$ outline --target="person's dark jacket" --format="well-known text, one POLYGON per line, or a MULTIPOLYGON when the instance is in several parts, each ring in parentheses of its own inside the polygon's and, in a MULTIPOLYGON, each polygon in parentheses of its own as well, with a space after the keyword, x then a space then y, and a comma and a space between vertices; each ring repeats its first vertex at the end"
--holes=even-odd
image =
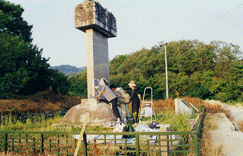
POLYGON ((140 99, 139 99, 137 90, 136 87, 133 91, 132 89, 131 95, 132 109, 132 113, 138 112, 139 111, 140 103, 140 99))

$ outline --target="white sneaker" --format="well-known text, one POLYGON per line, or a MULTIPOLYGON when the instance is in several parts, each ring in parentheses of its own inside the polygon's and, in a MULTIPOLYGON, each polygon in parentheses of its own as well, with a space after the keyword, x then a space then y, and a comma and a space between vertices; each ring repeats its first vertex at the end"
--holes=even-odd
POLYGON ((119 117, 118 119, 117 117, 117 122, 120 123, 121 122, 119 117))

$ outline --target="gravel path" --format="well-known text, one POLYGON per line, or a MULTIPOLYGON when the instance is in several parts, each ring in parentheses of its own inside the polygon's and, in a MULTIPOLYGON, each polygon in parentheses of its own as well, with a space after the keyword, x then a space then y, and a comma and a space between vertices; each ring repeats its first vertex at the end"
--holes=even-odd
POLYGON ((222 113, 215 115, 215 117, 217 121, 218 129, 211 132, 213 138, 212 139, 214 142, 214 146, 217 147, 221 145, 222 145, 223 156, 243 156, 243 132, 237 130, 237 126, 236 121, 240 120, 243 121, 243 106, 239 104, 235 106, 228 106, 224 104, 221 104, 222 106, 227 108, 231 110, 231 115, 234 119, 235 120, 231 121, 226 117, 224 113, 222 113))

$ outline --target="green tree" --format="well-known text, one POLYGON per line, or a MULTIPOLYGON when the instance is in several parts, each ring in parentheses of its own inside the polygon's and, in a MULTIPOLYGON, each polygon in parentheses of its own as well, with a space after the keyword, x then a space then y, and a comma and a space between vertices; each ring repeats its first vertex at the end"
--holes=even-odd
POLYGON ((21 16, 24 10, 24 9, 17 5, 12 4, 3 0, 0 0, 0 72, 0 98, 4 98, 15 95, 27 95, 34 94, 39 91, 42 91, 52 86, 53 91, 60 93, 65 94, 69 91, 69 84, 66 77, 62 74, 48 68, 51 66, 47 63, 48 59, 42 57, 42 53, 43 49, 39 50, 36 45, 33 45, 29 42, 33 39, 31 39, 31 32, 32 26, 29 26, 27 22, 23 20, 21 16))
POLYGON ((191 40, 181 40, 183 41, 176 42, 172 42, 167 46, 168 48, 168 69, 176 73, 183 72, 188 75, 192 75, 193 73, 197 71, 201 71, 206 69, 210 69, 214 68, 214 61, 216 57, 215 53, 214 52, 214 47, 211 45, 207 45, 197 41, 198 40, 189 41, 191 40))
POLYGON ((30 42, 32 41, 31 36, 32 33, 31 32, 32 26, 30 25, 21 17, 24 10, 20 5, 15 5, 11 3, 4 0, 0 0, 0 34, 6 32, 14 36, 20 36, 22 33, 23 38, 26 42, 30 42))
POLYGON ((69 82, 71 86, 70 87, 70 95, 75 95, 83 97, 87 97, 87 69, 83 72, 81 72, 75 75, 72 75, 68 77, 68 82, 69 82))
POLYGON ((68 93, 70 90, 71 85, 69 81, 67 79, 69 78, 62 73, 57 70, 49 69, 51 79, 50 83, 50 87, 51 87, 53 92, 58 93, 60 93, 64 95, 68 94, 68 93))
MULTIPOLYGON (((242 101, 243 79, 243 61, 241 57, 241 51, 239 50, 239 46, 222 42, 215 41, 209 44, 205 44, 196 40, 184 40, 176 42, 171 42, 167 45, 169 88, 169 96, 175 98, 178 96, 190 96, 205 99, 210 98, 226 102, 230 100, 237 101, 242 101)), ((110 69, 110 82, 115 85, 121 87, 129 93, 131 92, 128 84, 131 80, 135 81, 139 92, 142 96, 145 87, 153 87, 154 99, 165 99, 165 66, 164 68, 165 60, 164 49, 160 50, 156 45, 150 49, 142 49, 128 55, 120 55, 111 60, 109 65, 110 69)), ((69 79, 72 83, 73 91, 81 93, 85 91, 87 83, 86 76, 80 79, 80 76, 76 76, 69 79)))
MULTIPOLYGON (((242 54, 237 45, 229 44, 223 42, 215 41, 209 44, 205 44, 196 40, 184 40, 176 42, 170 42, 167 46, 167 51, 169 83, 169 89, 170 97, 177 97, 179 92, 179 96, 188 96, 198 97, 203 99, 210 98, 226 101, 231 100, 242 100, 242 83, 243 85, 242 76, 242 54)), ((143 93, 143 88, 150 86, 154 89, 154 99, 160 99, 165 97, 165 85, 164 48, 161 52, 158 47, 155 46, 150 49, 142 49, 124 57, 117 67, 117 61, 112 60, 110 63, 110 81, 123 88, 128 91, 129 89, 127 84, 131 80, 135 80, 140 93, 143 93)), ((122 58, 121 54, 118 58, 122 58)))
POLYGON ((10 35, 6 33, 1 33, 0 36, 0 80, 1 86, 0 84, 0 89, 2 93, 13 94, 22 94, 27 95, 25 94, 35 93, 36 91, 45 89, 49 87, 50 78, 49 75, 49 64, 47 64, 47 59, 41 57, 42 50, 38 50, 38 48, 24 41, 21 36, 17 37, 10 35))

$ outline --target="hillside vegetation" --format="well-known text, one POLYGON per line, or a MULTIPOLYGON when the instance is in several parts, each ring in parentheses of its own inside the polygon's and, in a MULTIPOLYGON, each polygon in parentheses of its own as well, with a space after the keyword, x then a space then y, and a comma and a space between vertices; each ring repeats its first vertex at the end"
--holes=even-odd
MULTIPOLYGON (((168 70, 169 92, 169 97, 179 97, 186 96, 197 97, 203 99, 209 98, 219 100, 223 102, 234 101, 243 101, 243 95, 242 91, 243 87, 243 66, 242 53, 239 48, 239 46, 219 41, 214 41, 209 44, 205 44, 196 40, 183 40, 178 42, 170 42, 167 46, 168 70)), ((128 55, 119 55, 110 61, 110 82, 118 86, 123 87, 126 91, 131 92, 127 84, 132 80, 134 80, 141 95, 143 94, 144 88, 149 86, 153 88, 155 99, 164 99, 166 87, 165 84, 165 58, 164 49, 155 46, 150 49, 142 49, 128 55)), ((87 92, 86 85, 87 81, 85 72, 71 76, 68 78, 71 85, 71 92, 74 94, 79 93, 80 95, 87 96, 87 92)))
POLYGON ((56 69, 62 73, 67 76, 70 76, 72 74, 76 74, 85 70, 86 68, 87 67, 83 67, 79 68, 74 66, 68 65, 61 65, 59 66, 54 66, 49 68, 54 69, 56 69))

